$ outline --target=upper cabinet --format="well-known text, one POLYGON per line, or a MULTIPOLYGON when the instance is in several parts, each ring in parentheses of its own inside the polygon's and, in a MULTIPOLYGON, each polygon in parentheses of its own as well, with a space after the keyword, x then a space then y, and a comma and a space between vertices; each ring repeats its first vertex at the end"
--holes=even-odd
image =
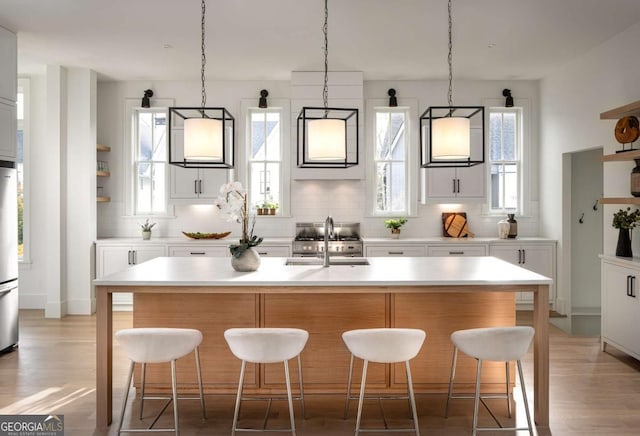
MULTIPOLYGON (((632 115, 640 118, 640 100, 632 103, 603 112, 599 115, 601 120, 616 120, 626 116, 630 116, 632 115)), ((640 159, 640 150, 631 150, 623 152, 607 155, 603 155, 601 159, 604 163, 609 162, 630 161, 640 159)), ((600 204, 625 204, 640 205, 640 197, 604 197, 600 199, 600 204)))
POLYGON ((229 174, 228 170, 214 169, 202 169, 184 168, 172 165, 170 169, 170 183, 169 202, 175 204, 212 204, 212 202, 219 194, 220 186, 229 182, 229 174))
POLYGON ((17 98, 17 39, 15 34, 1 27, 0 28, 0 102, 5 99, 4 103, 15 103, 17 98))
POLYGON ((485 185, 484 164, 469 167, 449 168, 432 168, 426 169, 426 197, 425 202, 441 202, 447 200, 465 200, 482 201, 485 197, 485 185))

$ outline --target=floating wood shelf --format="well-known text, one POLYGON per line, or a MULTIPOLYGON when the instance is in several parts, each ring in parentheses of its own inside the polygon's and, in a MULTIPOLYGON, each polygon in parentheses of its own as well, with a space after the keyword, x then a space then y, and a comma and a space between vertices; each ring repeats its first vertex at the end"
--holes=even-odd
POLYGON ((110 177, 110 172, 106 171, 97 171, 96 174, 99 177, 110 177))
POLYGON ((112 149, 108 146, 103 145, 99 144, 97 144, 97 151, 102 152, 110 152, 111 150, 112 149))
POLYGON ((605 162, 620 161, 628 161, 636 159, 640 159, 640 150, 631 150, 613 154, 605 155, 601 156, 601 161, 605 162))
POLYGON ((640 197, 626 197, 620 198, 606 197, 602 197, 604 198, 600 198, 599 203, 602 204, 623 204, 636 205, 640 205, 640 197))
POLYGON ((636 115, 640 115, 640 100, 632 103, 609 110, 600 114, 600 120, 609 119, 618 119, 625 116, 636 115))
POLYGON ((98 203, 105 202, 110 202, 110 197, 97 197, 96 200, 98 203))

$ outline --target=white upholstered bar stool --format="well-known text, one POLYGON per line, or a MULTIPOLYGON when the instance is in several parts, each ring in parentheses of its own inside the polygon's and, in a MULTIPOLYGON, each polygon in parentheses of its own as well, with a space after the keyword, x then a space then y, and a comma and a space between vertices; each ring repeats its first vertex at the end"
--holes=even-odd
POLYGON ((476 435, 478 431, 507 431, 528 430, 531 436, 533 436, 533 432, 522 369, 521 359, 526 353, 530 345, 535 332, 532 327, 524 326, 500 327, 480 328, 456 331, 450 337, 454 345, 454 349, 445 416, 448 416, 449 405, 450 399, 463 398, 474 398, 474 409, 472 429, 472 436, 476 435), (496 395, 480 395, 480 388, 482 365, 484 360, 491 361, 506 362, 506 381, 507 389, 506 394, 509 416, 511 417, 509 390, 510 379, 508 369, 509 362, 516 361, 523 398, 528 427, 518 428, 514 427, 508 428, 503 427, 495 415, 482 398, 496 398, 496 395), (474 397, 462 395, 453 395, 453 389, 458 350, 477 360, 477 370, 474 397), (499 427, 478 427, 478 410, 481 401, 499 427))
POLYGON ((158 432, 174 432, 179 436, 178 399, 200 399, 203 419, 206 419, 198 345, 202 342, 203 335, 199 330, 179 328, 132 328, 118 331, 115 335, 125 354, 131 361, 118 428, 118 433, 158 432), (168 401, 147 429, 122 429, 122 426, 134 369, 136 363, 142 363, 141 398, 140 418, 142 418, 142 410, 145 399, 164 399, 168 401), (144 396, 146 363, 165 363, 170 361, 171 367, 172 397, 144 396), (177 397, 176 360, 192 352, 195 353, 199 397, 177 397), (152 428, 171 402, 173 402, 174 422, 174 428, 164 429, 152 428))
MULTIPOLYGON (((419 353, 427 334, 421 329, 395 328, 374 328, 372 329, 361 329, 344 332, 342 338, 351 353, 351 357, 345 407, 345 419, 347 414, 351 395, 351 388, 354 356, 363 360, 363 365, 355 432, 356 436, 361 432, 415 432, 416 436, 420 435, 409 361, 419 353), (409 405, 414 423, 414 429, 390 429, 387 425, 383 410, 381 410, 385 428, 377 429, 371 428, 361 429, 361 422, 363 403, 365 399, 365 390, 368 362, 383 363, 387 364, 405 362, 408 390, 409 405)), ((399 399, 408 397, 393 397, 399 399)), ((376 397, 379 401, 381 406, 381 399, 376 397)))
POLYGON ((303 418, 305 414, 303 382, 300 354, 306 345, 309 335, 307 331, 295 328, 232 328, 225 331, 224 336, 232 353, 241 361, 241 368, 232 427, 232 436, 238 431, 254 432, 259 430, 247 428, 237 428, 238 423, 241 401, 252 399, 264 399, 269 400, 263 424, 262 431, 291 431, 292 435, 296 436, 295 422, 293 404, 293 399, 301 401, 303 418), (266 426, 273 397, 263 398, 243 398, 242 394, 246 366, 246 362, 258 364, 262 364, 282 362, 284 367, 290 422, 290 429, 267 429, 266 426), (288 361, 297 356, 300 396, 293 398, 291 388, 288 361))

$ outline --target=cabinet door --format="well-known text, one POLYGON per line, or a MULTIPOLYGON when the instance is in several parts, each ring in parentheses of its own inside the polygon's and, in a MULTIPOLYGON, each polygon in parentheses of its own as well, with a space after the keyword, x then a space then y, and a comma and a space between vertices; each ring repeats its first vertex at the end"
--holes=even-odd
MULTIPOLYGON (((506 245, 504 246, 492 246, 490 249, 490 255, 494 256, 501 259, 513 264, 524 267, 521 263, 521 247, 518 245, 506 245)), ((533 297, 531 293, 525 292, 518 292, 516 295, 517 302, 529 302, 533 301, 533 297)))
POLYGON ((0 98, 5 99, 9 102, 15 103, 17 98, 17 38, 15 34, 1 27, 0 29, 0 98))
POLYGON ((484 198, 485 194, 485 188, 484 190, 485 183, 484 164, 461 168, 456 168, 457 188, 456 198, 474 198, 479 199, 484 198))
MULTIPOLYGON (((524 244, 521 246, 522 252, 522 261, 521 266, 529 270, 553 279, 553 264, 554 260, 553 255, 553 247, 546 245, 528 245, 524 244)), ((522 298, 527 301, 533 301, 533 295, 530 293, 523 293, 522 298)), ((553 295, 549 295, 549 299, 553 300, 553 295)))
POLYGON ((486 256, 486 247, 482 245, 465 245, 451 244, 448 246, 428 246, 428 256, 486 256))
POLYGON ((0 159, 14 161, 16 160, 16 108, 15 104, 5 104, 0 101, 0 159))
POLYGON ((198 199, 199 183, 198 169, 184 168, 173 165, 171 165, 170 178, 170 200, 198 199))
POLYGON ((166 255, 165 254, 165 248, 162 246, 135 246, 131 248, 134 253, 134 264, 139 264, 152 259, 166 255))
POLYGON ((221 185, 228 183, 229 175, 229 171, 220 169, 199 169, 199 198, 202 199, 212 200, 220 194, 220 189, 221 185))
POLYGON ((638 303, 638 279, 640 279, 640 272, 616 265, 603 263, 602 316, 602 335, 605 342, 612 342, 617 347, 628 353, 632 353, 636 358, 640 355, 640 337, 637 333, 637 322, 640 315, 640 303, 638 303), (632 284, 634 289, 628 289, 628 276, 635 277, 632 284), (635 297, 626 294, 631 291, 635 297))
POLYGON ((430 168, 426 170, 427 172, 427 198, 452 198, 456 197, 457 184, 456 179, 456 168, 430 168))
POLYGON ((260 245, 254 248, 258 251, 260 256, 265 257, 289 257, 291 248, 290 246, 284 246, 264 245, 260 245))
POLYGON ((190 246, 175 246, 169 247, 169 256, 174 257, 226 257, 229 252, 228 246, 210 246, 192 245, 190 246))
POLYGON ((401 245, 383 245, 379 246, 366 246, 366 255, 370 257, 392 257, 396 256, 405 257, 419 257, 426 256, 426 251, 425 246, 401 245))

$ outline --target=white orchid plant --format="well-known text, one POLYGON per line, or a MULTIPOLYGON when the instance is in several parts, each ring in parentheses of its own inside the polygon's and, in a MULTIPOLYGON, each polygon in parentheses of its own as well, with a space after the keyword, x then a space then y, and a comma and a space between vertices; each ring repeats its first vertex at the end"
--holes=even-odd
POLYGON ((242 235, 239 244, 230 245, 230 252, 235 258, 239 258, 247 249, 258 245, 263 241, 263 237, 258 237, 253 235, 255 223, 255 216, 253 216, 250 231, 249 228, 249 221, 250 217, 248 203, 248 194, 240 182, 235 181, 227 184, 223 184, 220 189, 220 195, 214 201, 215 206, 217 207, 222 215, 226 216, 227 221, 241 223, 242 227, 242 235))

